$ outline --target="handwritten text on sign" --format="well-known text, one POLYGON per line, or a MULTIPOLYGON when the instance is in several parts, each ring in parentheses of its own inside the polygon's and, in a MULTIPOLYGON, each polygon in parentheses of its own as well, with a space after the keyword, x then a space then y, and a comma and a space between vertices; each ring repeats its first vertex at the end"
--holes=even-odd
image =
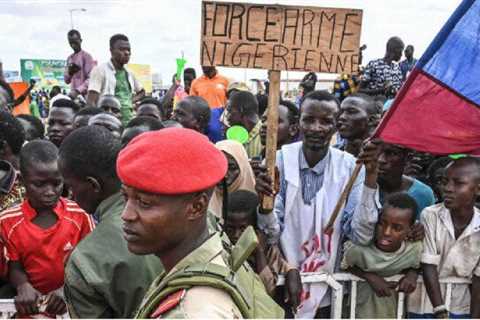
POLYGON ((201 64, 207 66, 212 65, 232 67, 278 70, 295 70, 334 73, 354 73, 358 71, 360 38, 362 17, 362 10, 346 9, 252 4, 203 1, 202 6, 202 21, 201 64))

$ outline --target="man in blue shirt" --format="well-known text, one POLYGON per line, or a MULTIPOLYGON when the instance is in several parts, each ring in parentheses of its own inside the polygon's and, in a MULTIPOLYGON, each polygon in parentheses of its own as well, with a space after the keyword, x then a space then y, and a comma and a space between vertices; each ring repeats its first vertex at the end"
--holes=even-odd
POLYGON ((378 159, 378 177, 377 181, 379 186, 380 196, 380 202, 383 203, 383 201, 389 194, 397 192, 406 192, 416 200, 418 208, 417 219, 418 219, 422 210, 426 207, 433 205, 435 202, 434 194, 431 188, 418 180, 414 178, 404 175, 405 168, 410 154, 410 150, 391 144, 383 144, 378 159))
POLYGON ((399 66, 402 73, 403 78, 403 82, 405 80, 408 74, 413 68, 417 61, 413 56, 414 51, 414 47, 412 45, 408 45, 404 51, 404 54, 406 59, 400 62, 399 66))

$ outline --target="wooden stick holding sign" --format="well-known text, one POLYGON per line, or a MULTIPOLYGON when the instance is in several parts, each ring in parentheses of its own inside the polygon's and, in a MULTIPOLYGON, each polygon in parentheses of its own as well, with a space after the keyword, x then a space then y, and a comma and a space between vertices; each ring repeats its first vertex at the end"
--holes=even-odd
MULTIPOLYGON (((271 181, 275 183, 275 169, 276 161, 277 143, 278 121, 278 107, 280 100, 280 81, 281 71, 271 71, 269 73, 269 93, 268 100, 267 123, 267 134, 266 145, 265 160, 268 172, 271 178, 271 181)), ((263 196, 262 207, 266 213, 273 210, 274 202, 274 197, 263 196)))
MULTIPOLYGON (((201 66, 218 66, 270 70, 269 77, 270 83, 267 131, 266 162, 270 176, 274 182, 275 171, 280 83, 280 70, 356 74, 359 68, 359 48, 363 11, 356 9, 312 7, 268 4, 242 3, 202 0, 202 21, 200 51, 201 66)), ((273 197, 265 197, 262 206, 266 211, 273 209, 273 197)), ((345 201, 349 191, 343 197, 345 201)))

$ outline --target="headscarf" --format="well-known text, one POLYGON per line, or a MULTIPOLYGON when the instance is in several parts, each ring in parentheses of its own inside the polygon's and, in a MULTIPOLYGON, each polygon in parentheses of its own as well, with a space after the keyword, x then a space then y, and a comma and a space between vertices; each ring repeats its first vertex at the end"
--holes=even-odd
MULTIPOLYGON (((238 176, 231 185, 227 187, 227 192, 231 193, 240 189, 255 192, 255 176, 248 160, 248 156, 242 144, 236 141, 230 140, 224 140, 219 142, 215 145, 218 149, 232 156, 237 163, 240 171, 238 176)), ((216 186, 208 208, 218 217, 222 217, 223 201, 223 188, 216 186)))

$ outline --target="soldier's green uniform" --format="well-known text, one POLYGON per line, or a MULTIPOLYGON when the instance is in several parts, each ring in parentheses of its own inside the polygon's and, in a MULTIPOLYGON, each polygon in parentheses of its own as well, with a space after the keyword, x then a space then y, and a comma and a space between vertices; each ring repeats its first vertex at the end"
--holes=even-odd
POLYGON ((97 227, 84 239, 79 243, 70 256, 65 271, 65 296, 71 318, 131 318, 138 307, 149 286, 158 274, 162 272, 163 268, 158 258, 152 255, 146 256, 135 255, 128 251, 126 242, 122 236, 122 221, 120 217, 124 207, 125 203, 119 192, 102 201, 95 214, 99 221, 97 227))
MULTIPOLYGON (((246 255, 239 258, 243 261, 236 261, 241 264, 235 268, 235 263, 232 259, 233 255, 227 252, 228 248, 222 241, 220 233, 214 233, 209 239, 183 259, 167 274, 163 273, 155 280, 144 299, 140 308, 136 315, 136 318, 283 318, 283 311, 267 294, 262 282, 245 261, 246 255)), ((252 248, 256 247, 257 241, 252 248)))
POLYGON ((267 294, 262 282, 245 261, 259 243, 252 228, 248 227, 231 252, 229 245, 223 245, 221 233, 211 231, 217 227, 216 222, 207 212, 209 200, 214 187, 225 177, 228 167, 228 162, 224 154, 219 150, 203 135, 193 130, 181 128, 168 128, 142 134, 130 142, 119 155, 117 161, 117 173, 124 186, 123 191, 127 200, 127 204, 122 215, 128 248, 137 254, 154 253, 168 266, 168 271, 159 273, 142 302, 136 318, 283 318, 283 311, 267 294), (196 249, 183 251, 192 247, 196 249))

